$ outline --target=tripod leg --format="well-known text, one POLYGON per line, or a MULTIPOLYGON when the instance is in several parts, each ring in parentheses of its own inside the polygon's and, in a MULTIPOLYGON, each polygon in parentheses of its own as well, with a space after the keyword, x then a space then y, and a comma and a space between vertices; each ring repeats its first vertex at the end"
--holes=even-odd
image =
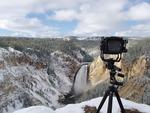
POLYGON ((99 112, 102 107, 104 103, 107 98, 108 94, 109 96, 109 91, 108 89, 105 93, 103 98, 100 104, 96 113, 100 113, 99 112))
POLYGON ((121 109, 121 113, 125 113, 125 110, 123 106, 122 102, 118 93, 116 89, 115 91, 115 95, 119 104, 119 105, 121 109))
POLYGON ((112 113, 112 106, 113 96, 113 92, 110 92, 109 97, 108 106, 107 113, 112 113))

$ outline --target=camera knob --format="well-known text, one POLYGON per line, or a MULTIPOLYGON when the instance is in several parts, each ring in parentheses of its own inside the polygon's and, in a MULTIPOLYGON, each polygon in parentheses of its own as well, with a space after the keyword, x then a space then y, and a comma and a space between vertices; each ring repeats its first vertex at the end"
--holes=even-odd
POLYGON ((116 74, 120 77, 124 78, 124 74, 122 73, 121 73, 116 74))

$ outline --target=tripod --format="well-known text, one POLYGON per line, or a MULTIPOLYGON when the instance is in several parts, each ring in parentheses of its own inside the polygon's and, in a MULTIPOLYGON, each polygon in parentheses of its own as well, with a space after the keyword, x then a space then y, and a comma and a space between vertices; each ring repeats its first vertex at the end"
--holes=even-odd
MULTIPOLYGON (((118 93, 118 87, 123 85, 123 82, 118 82, 115 77, 116 73, 116 70, 120 71, 122 70, 114 65, 114 61, 112 60, 110 60, 106 66, 110 71, 110 80, 111 86, 109 86, 105 93, 103 98, 98 108, 97 113, 99 113, 99 112, 101 109, 108 96, 109 96, 108 104, 107 113, 112 113, 112 107, 113 99, 113 95, 115 95, 117 99, 119 105, 121 109, 121 113, 125 113, 125 112, 122 102, 118 93)), ((124 75, 122 74, 117 74, 119 75, 117 76, 124 77, 124 75)))

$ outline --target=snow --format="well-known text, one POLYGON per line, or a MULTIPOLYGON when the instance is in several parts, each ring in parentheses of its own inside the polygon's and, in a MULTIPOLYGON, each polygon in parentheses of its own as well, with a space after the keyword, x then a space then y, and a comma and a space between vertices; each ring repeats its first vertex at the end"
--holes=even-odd
MULTIPOLYGON (((14 112, 15 113, 84 113, 84 108, 86 105, 90 106, 94 106, 98 107, 99 104, 102 98, 103 97, 98 97, 100 98, 97 98, 87 101, 81 103, 73 104, 65 105, 67 106, 57 109, 54 111, 49 108, 42 106, 35 106, 27 108, 14 112)), ((133 102, 123 99, 122 100, 123 104, 126 110, 127 109, 136 109, 140 111, 141 112, 145 113, 149 113, 150 109, 150 106, 142 104, 140 104, 133 102)), ((113 98, 113 109, 112 113, 120 113, 120 109, 118 104, 116 98, 113 98)), ((107 99, 104 105, 101 110, 101 113, 107 113, 107 99)))
POLYGON ((21 54, 23 53, 19 51, 14 49, 15 48, 9 47, 8 46, 8 51, 14 53, 21 54))
POLYGON ((22 110, 19 110, 13 113, 54 113, 54 111, 50 108, 43 106, 31 106, 33 107, 26 108, 22 110))
POLYGON ((19 100, 14 100, 14 103, 18 104, 17 105, 14 109, 13 105, 9 105, 7 110, 9 111, 4 110, 3 113, 8 113, 8 111, 11 113, 16 110, 18 110, 23 107, 19 100))
POLYGON ((62 53, 63 52, 57 51, 56 51, 52 53, 51 56, 51 64, 53 67, 54 71, 57 76, 54 78, 53 76, 53 81, 54 81, 56 86, 55 86, 60 92, 65 93, 69 92, 71 90, 72 86, 72 84, 68 77, 65 75, 71 75, 68 73, 70 73, 67 66, 69 63, 70 62, 65 61, 64 63, 64 59, 67 59, 68 57, 73 60, 72 58, 67 55, 62 53), (60 57, 62 56, 65 58, 60 57))
POLYGON ((76 57, 79 59, 83 60, 83 57, 79 50, 75 51, 74 50, 74 54, 76 54, 76 57))

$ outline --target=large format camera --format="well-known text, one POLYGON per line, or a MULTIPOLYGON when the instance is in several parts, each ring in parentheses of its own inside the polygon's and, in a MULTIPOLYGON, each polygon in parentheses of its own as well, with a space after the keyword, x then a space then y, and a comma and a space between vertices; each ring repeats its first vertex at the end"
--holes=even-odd
POLYGON ((119 62, 121 59, 121 54, 125 52, 127 52, 126 45, 128 42, 128 40, 124 39, 121 37, 102 37, 101 40, 100 47, 101 53, 101 57, 103 61, 107 61, 107 62, 111 60, 113 60, 115 62, 119 62), (116 59, 111 58, 107 59, 106 60, 105 55, 109 55, 109 57, 111 53, 111 55, 115 55, 117 56, 116 59))
POLYGON ((104 54, 120 54, 124 52, 127 52, 126 45, 126 44, 129 42, 121 37, 104 37, 106 38, 103 37, 101 41, 101 45, 100 46, 101 50, 103 53, 104 54))

